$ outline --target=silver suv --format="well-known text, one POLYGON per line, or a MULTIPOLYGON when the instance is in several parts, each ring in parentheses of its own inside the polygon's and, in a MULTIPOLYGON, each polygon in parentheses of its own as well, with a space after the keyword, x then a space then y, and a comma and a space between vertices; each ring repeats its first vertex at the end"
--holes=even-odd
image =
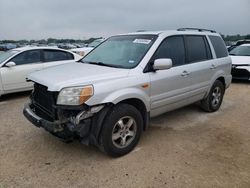
POLYGON ((97 146, 103 151, 112 156, 119 156, 124 155, 131 151, 137 144, 143 131, 147 129, 150 118, 195 102, 200 101, 201 107, 208 112, 214 112, 220 108, 225 90, 231 84, 231 59, 228 54, 225 44, 219 34, 210 30, 183 28, 184 29, 153 32, 139 32, 114 36, 109 38, 98 46, 80 61, 51 68, 30 74, 27 78, 34 82, 34 89, 31 96, 31 100, 24 108, 23 112, 28 120, 38 127, 42 127, 54 135, 66 141, 79 140, 84 144, 97 146))

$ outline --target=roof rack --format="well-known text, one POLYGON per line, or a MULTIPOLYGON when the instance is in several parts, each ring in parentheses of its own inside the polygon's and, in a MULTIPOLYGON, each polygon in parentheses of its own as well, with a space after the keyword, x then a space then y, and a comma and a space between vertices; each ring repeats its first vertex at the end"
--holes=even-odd
POLYGON ((216 31, 207 29, 197 28, 181 28, 177 29, 177 31, 181 31, 192 30, 196 30, 200 32, 202 32, 207 31, 212 33, 216 33, 216 31))

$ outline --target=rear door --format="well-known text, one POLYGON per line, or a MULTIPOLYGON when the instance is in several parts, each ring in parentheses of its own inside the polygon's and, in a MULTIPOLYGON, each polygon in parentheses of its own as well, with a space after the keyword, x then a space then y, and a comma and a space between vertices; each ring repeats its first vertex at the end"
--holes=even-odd
POLYGON ((41 50, 30 50, 21 53, 17 55, 8 61, 9 62, 14 62, 16 65, 12 67, 8 67, 4 66, 0 68, 0 70, 2 78, 2 82, 4 91, 21 90, 31 89, 33 85, 32 82, 27 82, 26 79, 27 75, 32 72, 40 70, 43 68, 43 64, 41 61, 41 50))
POLYGON ((210 82, 212 77, 213 77, 214 71, 214 67, 211 50, 209 46, 209 44, 205 35, 186 35, 185 38, 185 42, 187 57, 187 63, 192 71, 190 75, 191 81, 190 90, 191 88, 191 95, 190 99, 194 102, 204 97, 210 86, 210 82))
POLYGON ((172 36, 165 39, 161 44, 152 58, 151 61, 152 62, 156 59, 164 58, 168 58, 172 59, 173 67, 167 70, 161 70, 154 72, 150 72, 151 86, 151 116, 155 116, 165 112, 179 107, 189 103, 189 94, 191 82, 190 75, 191 71, 189 65, 186 65, 185 50, 184 44, 184 40, 183 36, 177 35, 179 36, 172 36))
POLYGON ((60 50, 55 50, 45 49, 47 50, 43 50, 43 54, 44 68, 45 68, 62 64, 75 62, 74 57, 74 55, 69 52, 64 51, 60 50))

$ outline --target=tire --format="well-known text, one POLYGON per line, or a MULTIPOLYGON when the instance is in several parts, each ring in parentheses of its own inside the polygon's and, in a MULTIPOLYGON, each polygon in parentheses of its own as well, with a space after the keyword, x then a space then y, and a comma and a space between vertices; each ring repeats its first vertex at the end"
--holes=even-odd
POLYGON ((224 95, 225 91, 225 88, 222 82, 218 80, 216 80, 211 88, 211 89, 207 97, 201 101, 201 107, 204 111, 209 112, 213 112, 217 111, 220 107, 223 100, 224 95))
POLYGON ((126 104, 119 104, 114 106, 110 113, 109 113, 104 121, 100 137, 101 150, 102 150, 109 155, 113 157, 118 157, 126 154, 133 150, 138 143, 143 129, 143 119, 141 114, 134 106, 126 104))

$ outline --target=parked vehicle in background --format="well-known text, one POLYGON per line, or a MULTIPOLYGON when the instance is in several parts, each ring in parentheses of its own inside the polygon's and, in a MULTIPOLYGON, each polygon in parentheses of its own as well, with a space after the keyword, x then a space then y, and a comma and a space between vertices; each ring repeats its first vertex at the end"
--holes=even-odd
POLYGON ((250 44, 245 44, 238 46, 231 50, 230 53, 229 53, 232 59, 232 73, 233 79, 250 80, 250 44))
POLYGON ((42 127, 57 137, 68 140, 79 139, 82 143, 95 145, 111 156, 119 156, 127 154, 137 145, 143 130, 146 130, 150 118, 195 102, 200 101, 202 108, 208 112, 214 112, 220 108, 226 88, 231 84, 231 59, 228 54, 224 41, 219 34, 213 31, 201 29, 184 29, 153 32, 139 32, 111 37, 98 46, 90 53, 77 63, 69 64, 51 68, 30 74, 28 78, 34 82, 34 88, 30 101, 25 107, 23 112, 27 119, 36 126, 42 127))
POLYGON ((23 48, 19 48, 7 51, 0 54, 0 95, 16 92, 30 90, 32 89, 33 85, 31 82, 26 82, 26 76, 30 73, 36 71, 41 70, 48 67, 62 64, 74 62, 82 57, 78 55, 69 51, 63 50, 57 48, 43 47, 25 47, 23 48))
POLYGON ((234 45, 231 45, 231 46, 227 48, 229 52, 234 49, 234 48, 243 44, 250 44, 250 40, 241 40, 237 41, 234 45))
POLYGON ((72 44, 68 43, 64 44, 66 43, 61 43, 57 45, 59 49, 60 48, 63 49, 69 49, 67 50, 71 49, 76 48, 76 46, 72 44))
POLYGON ((83 56, 87 55, 90 51, 91 51, 97 46, 105 40, 106 39, 96 39, 96 40, 89 44, 85 47, 81 48, 77 48, 71 49, 71 51, 80 55, 83 56))
POLYGON ((6 44, 1 44, 0 47, 0 51, 5 51, 10 50, 18 47, 17 46, 16 44, 8 43, 6 44))

